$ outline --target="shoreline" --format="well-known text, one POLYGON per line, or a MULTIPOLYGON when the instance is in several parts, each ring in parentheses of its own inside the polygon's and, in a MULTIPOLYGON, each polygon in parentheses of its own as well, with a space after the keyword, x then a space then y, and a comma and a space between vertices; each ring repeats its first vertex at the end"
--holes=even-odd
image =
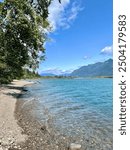
POLYGON ((26 101, 20 99, 21 95, 28 91, 24 88, 29 86, 33 84, 33 82, 31 82, 23 80, 15 80, 10 84, 6 85, 2 85, 2 87, 0 87, 0 132, 0 144, 0 150, 68 150, 70 145, 70 143, 75 143, 76 141, 72 140, 71 137, 67 137, 64 135, 59 134, 55 129, 54 125, 51 120, 48 120, 47 124, 42 122, 39 122, 37 118, 33 115, 33 108, 37 106, 37 102, 32 96, 31 99, 34 99, 30 101, 27 106, 25 103, 26 101))
POLYGON ((19 143, 22 143, 26 141, 28 137, 27 136, 26 134, 22 134, 23 130, 17 123, 17 121, 15 117, 15 111, 17 99, 19 95, 20 95, 23 90, 24 86, 26 86, 34 83, 23 80, 14 80, 13 82, 7 85, 2 85, 0 88, 0 150, 6 150, 21 149, 19 143))
POLYGON ((69 136, 63 133, 61 133, 56 129, 55 124, 55 120, 48 111, 46 107, 42 107, 43 111, 42 115, 46 115, 46 113, 48 117, 46 122, 46 120, 39 120, 39 118, 37 118, 35 113, 38 108, 39 103, 37 99, 37 97, 33 97, 33 94, 30 94, 30 90, 26 89, 29 85, 35 84, 35 79, 34 82, 30 82, 25 80, 15 80, 15 81, 8 85, 3 85, 0 89, 0 150, 74 150, 69 148, 72 146, 76 146, 74 145, 76 144, 83 150, 94 148, 101 149, 100 145, 99 144, 96 148, 97 143, 94 137, 84 138, 86 139, 81 139, 77 136, 69 135, 69 136))
MULTIPOLYGON (((23 134, 27 134, 28 137, 24 143, 20 143, 22 144, 20 146, 22 150, 71 150, 69 149, 70 143, 76 142, 74 141, 73 141, 71 137, 67 137, 64 135, 59 134, 55 129, 53 122, 51 119, 48 119, 47 123, 43 122, 41 122, 37 119, 33 113, 33 108, 36 107, 37 107, 37 101, 38 100, 34 99, 28 103, 27 104, 25 100, 22 100, 19 98, 16 103, 15 116, 18 122, 18 124, 23 130, 23 134)), ((31 98, 32 100, 32 97, 31 98)))

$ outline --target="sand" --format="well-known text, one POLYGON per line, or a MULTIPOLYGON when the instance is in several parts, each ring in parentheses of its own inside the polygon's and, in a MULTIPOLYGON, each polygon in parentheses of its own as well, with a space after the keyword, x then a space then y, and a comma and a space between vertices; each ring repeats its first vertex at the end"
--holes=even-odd
POLYGON ((22 89, 25 85, 32 84, 31 82, 20 80, 16 80, 11 83, 12 84, 6 85, 2 85, 0 88, 0 150, 10 149, 13 147, 18 149, 19 148, 20 150, 20 147, 18 147, 18 144, 22 142, 25 142, 27 139, 28 138, 27 135, 21 133, 23 132, 21 127, 17 124, 17 120, 15 118, 14 113, 17 99, 16 99, 19 94, 21 93, 22 89))

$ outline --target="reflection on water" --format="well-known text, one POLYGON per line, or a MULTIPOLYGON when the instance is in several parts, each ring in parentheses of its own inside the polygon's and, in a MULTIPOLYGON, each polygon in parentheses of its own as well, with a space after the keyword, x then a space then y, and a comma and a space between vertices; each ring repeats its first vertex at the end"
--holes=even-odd
POLYGON ((29 92, 24 96, 25 99, 29 99, 28 96, 34 97, 38 102, 38 106, 34 109, 35 114, 39 120, 45 122, 51 120, 53 120, 52 124, 54 125, 59 134, 63 134, 69 137, 77 138, 79 142, 83 144, 84 146, 87 145, 87 148, 91 150, 101 149, 104 150, 112 150, 112 92, 112 79, 45 79, 41 80, 40 79, 38 84, 34 84, 33 86, 28 88, 29 92))

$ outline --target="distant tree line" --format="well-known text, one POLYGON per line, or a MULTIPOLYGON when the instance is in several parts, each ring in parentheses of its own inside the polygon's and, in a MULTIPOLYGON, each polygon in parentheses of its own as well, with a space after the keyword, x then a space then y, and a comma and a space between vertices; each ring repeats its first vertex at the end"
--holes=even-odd
POLYGON ((38 66, 40 61, 45 59, 45 49, 43 45, 47 39, 47 37, 46 30, 49 29, 49 24, 47 20, 48 14, 48 8, 52 1, 53 0, 4 0, 4 2, 0 2, 0 83, 6 83, 11 82, 14 78, 19 78, 25 74, 24 70, 25 68, 30 70, 35 71, 38 66))

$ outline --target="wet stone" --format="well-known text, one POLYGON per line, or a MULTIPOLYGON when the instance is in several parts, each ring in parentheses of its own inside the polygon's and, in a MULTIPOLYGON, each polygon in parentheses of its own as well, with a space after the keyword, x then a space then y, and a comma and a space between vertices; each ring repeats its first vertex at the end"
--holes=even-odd
POLYGON ((79 144, 71 143, 69 147, 69 150, 80 150, 81 149, 81 145, 79 144))

